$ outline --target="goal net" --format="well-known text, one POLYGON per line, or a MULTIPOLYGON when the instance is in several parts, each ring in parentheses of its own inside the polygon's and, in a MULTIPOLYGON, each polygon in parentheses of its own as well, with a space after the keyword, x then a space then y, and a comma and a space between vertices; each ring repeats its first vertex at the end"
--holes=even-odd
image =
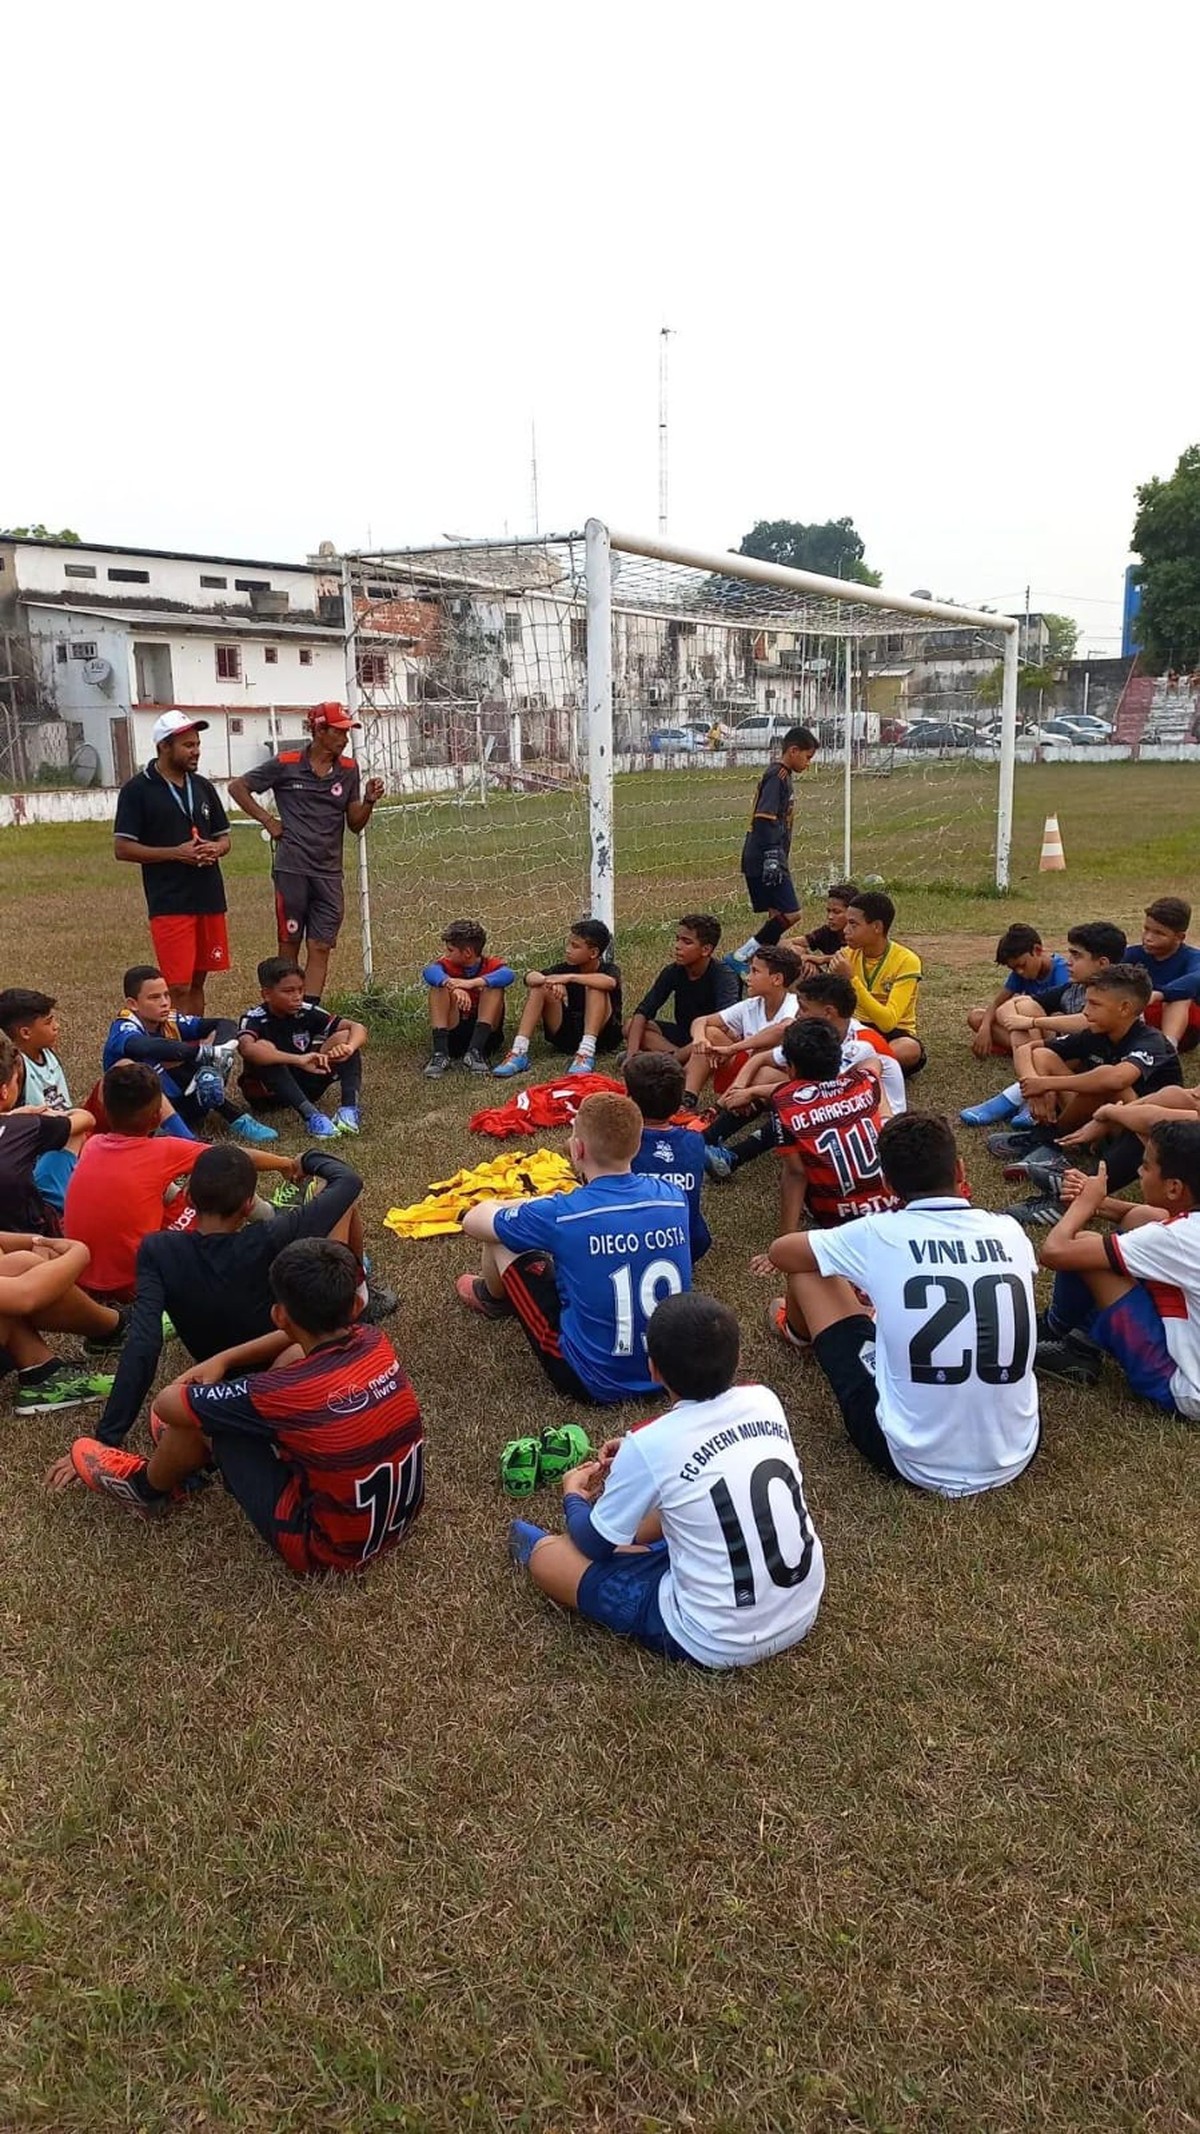
POLYGON ((569 921, 589 910, 611 919, 621 953, 665 937, 682 911, 711 910, 741 939, 747 912, 738 862, 756 780, 792 724, 815 731, 821 750, 797 791, 793 876, 809 911, 832 880, 877 875, 894 891, 937 885, 979 887, 1004 860, 1003 809, 998 817, 998 670, 1010 621, 913 598, 893 607, 877 592, 819 581, 764 583, 748 558, 696 559, 598 529, 599 535, 482 542, 345 558, 364 769, 383 778, 389 798, 373 819, 363 875, 369 915, 364 964, 378 986, 409 992, 451 918, 482 919, 492 948, 521 965, 557 958, 569 921))

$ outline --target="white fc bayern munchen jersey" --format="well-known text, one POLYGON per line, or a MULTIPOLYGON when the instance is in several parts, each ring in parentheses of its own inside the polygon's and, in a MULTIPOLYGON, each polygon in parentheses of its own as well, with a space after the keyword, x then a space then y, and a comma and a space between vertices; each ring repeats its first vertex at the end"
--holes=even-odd
POLYGON ((973 1207, 955 1195, 913 1201, 896 1212, 863 1217, 835 1230, 809 1232, 809 1242, 821 1274, 844 1276, 871 1297, 877 1316, 875 1351, 864 1350, 863 1362, 876 1373, 879 1423, 900 1474, 918 1486, 948 1495, 974 1494, 1012 1480, 1024 1469, 1036 1448, 1039 1427, 1037 1386, 1031 1369, 1036 1342, 1035 1255, 1023 1229, 1012 1218, 973 1207))
POLYGON ((1166 1222, 1146 1224, 1127 1231, 1110 1233, 1107 1252, 1118 1268, 1147 1286, 1161 1316, 1166 1347, 1176 1367, 1171 1382, 1171 1395, 1180 1414, 1193 1421, 1200 1421, 1200 1214, 1189 1214, 1166 1222))
POLYGON ((721 1011, 721 1019, 734 1037, 743 1041, 758 1034, 769 1026, 786 1024, 796 1016, 798 1009, 796 997, 788 992, 774 1014, 769 1014, 762 997, 749 996, 721 1011))
POLYGON ((619 1546, 630 1544, 647 1512, 658 1509, 669 1550, 669 1568, 658 1590, 663 1625, 692 1658, 714 1669, 745 1665, 782 1650, 804 1637, 816 1616, 825 1581, 823 1551, 805 1504, 801 1471, 785 1415, 776 1395, 762 1386, 738 1386, 707 1402, 684 1401, 622 1440, 602 1495, 592 1510, 592 1525, 601 1536, 619 1546))

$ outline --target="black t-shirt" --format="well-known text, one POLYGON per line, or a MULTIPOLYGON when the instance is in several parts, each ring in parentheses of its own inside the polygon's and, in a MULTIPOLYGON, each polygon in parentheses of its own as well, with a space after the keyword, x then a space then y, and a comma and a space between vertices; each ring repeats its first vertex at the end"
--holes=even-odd
MULTIPOLYGON (((565 1013, 569 1018, 582 1022, 585 1014, 589 988, 569 981, 578 975, 574 966, 564 963, 547 967, 545 974, 549 979, 567 979, 565 1013)), ((615 1019, 619 1024, 622 1018, 621 974, 617 965, 609 963, 600 966, 594 975, 610 976, 615 982, 614 989, 606 994, 609 1010, 608 1022, 615 1019)))
POLYGON ((741 865, 744 871, 753 875, 761 874, 763 861, 768 851, 779 850, 786 857, 790 850, 793 824, 794 804, 791 773, 780 762, 768 768, 760 779, 753 801, 751 820, 743 846, 741 865))
POLYGON ((829 925, 822 925, 807 934, 803 937, 807 947, 817 954, 824 956, 833 956, 846 948, 845 936, 829 925))
MULTIPOLYGON (((192 773, 179 788, 164 778, 152 762, 120 788, 114 822, 114 834, 151 847, 186 846, 195 838, 213 839, 228 832, 228 819, 217 789, 199 773, 192 773)), ((198 867, 172 862, 143 864, 142 875, 149 917, 219 914, 228 908, 220 864, 198 867)))
POLYGON ((135 1304, 112 1390, 97 1433, 104 1443, 119 1444, 134 1424, 153 1383, 162 1350, 162 1312, 168 1312, 185 1347, 196 1362, 272 1332, 269 1269, 280 1251, 296 1238, 328 1236, 362 1191, 361 1177, 338 1159, 311 1150, 301 1159, 306 1174, 325 1180, 324 1189, 298 1208, 281 1212, 269 1222, 250 1222, 234 1233, 200 1233, 194 1229, 151 1233, 143 1239, 137 1254, 135 1304))
POLYGON ((1164 1034, 1138 1018, 1119 1041, 1087 1030, 1070 1033, 1053 1040, 1047 1048, 1064 1060, 1078 1064, 1082 1072, 1129 1062, 1138 1066, 1138 1078, 1133 1087, 1134 1095, 1145 1096, 1162 1087, 1181 1084, 1183 1077, 1178 1052, 1164 1034))
POLYGON ((719 1014, 739 998, 741 985, 735 973, 716 959, 712 959, 700 978, 693 978, 676 962, 664 967, 638 1005, 635 1013, 655 1018, 670 998, 674 1003, 674 1020, 681 1028, 690 1030, 692 1022, 698 1017, 719 1014))
POLYGON ((13 1112, 0 1117, 0 1231, 45 1234, 47 1230, 47 1210, 34 1182, 34 1168, 40 1155, 64 1148, 71 1135, 70 1115, 58 1113, 13 1112))
POLYGON ((295 1015, 275 1015, 263 1003, 249 1010, 240 1018, 239 1033, 269 1043, 279 1051, 299 1056, 322 1049, 325 1042, 340 1024, 341 1018, 306 998, 295 1015))

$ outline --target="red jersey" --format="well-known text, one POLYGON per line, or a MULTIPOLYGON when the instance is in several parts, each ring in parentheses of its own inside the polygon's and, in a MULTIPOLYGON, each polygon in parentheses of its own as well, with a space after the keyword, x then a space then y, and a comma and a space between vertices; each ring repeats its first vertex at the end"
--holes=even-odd
POLYGON ((878 1136, 881 1088, 878 1079, 856 1066, 823 1083, 796 1082, 777 1091, 772 1099, 780 1145, 797 1150, 807 1178, 806 1208, 819 1226, 829 1227, 868 1213, 887 1212, 900 1204, 883 1183, 878 1154, 878 1136))
POLYGON ((168 1225, 173 1216, 164 1203, 164 1193, 173 1179, 187 1175, 207 1144, 164 1136, 144 1137, 96 1132, 85 1144, 67 1189, 64 1216, 64 1234, 89 1246, 91 1258, 82 1286, 95 1294, 132 1293, 135 1283, 137 1249, 143 1237, 168 1225))
POLYGON ((319 1345, 301 1362, 210 1386, 188 1385, 184 1399, 200 1430, 250 1435, 273 1445, 280 1463, 280 1491, 275 1508, 275 1544, 288 1567, 299 1574, 325 1569, 352 1572, 401 1543, 423 1504, 423 1425, 418 1403, 387 1336, 375 1326, 361 1324, 319 1345))

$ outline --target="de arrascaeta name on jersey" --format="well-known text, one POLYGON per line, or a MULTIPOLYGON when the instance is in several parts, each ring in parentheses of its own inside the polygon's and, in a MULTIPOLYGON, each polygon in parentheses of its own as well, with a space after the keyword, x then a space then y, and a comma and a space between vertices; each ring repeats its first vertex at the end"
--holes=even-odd
POLYGON ((786 1424, 766 1417, 747 1421, 738 1425, 720 1430, 702 1444, 680 1470, 680 1480, 697 1481, 703 1468, 721 1452, 735 1445, 740 1441, 769 1437, 784 1440, 791 1448, 791 1436, 786 1424))
POLYGON ((688 1232, 677 1225, 639 1232, 604 1235, 591 1234, 588 1241, 590 1256, 616 1256, 629 1257, 647 1249, 660 1251, 685 1245, 688 1239, 688 1232))

